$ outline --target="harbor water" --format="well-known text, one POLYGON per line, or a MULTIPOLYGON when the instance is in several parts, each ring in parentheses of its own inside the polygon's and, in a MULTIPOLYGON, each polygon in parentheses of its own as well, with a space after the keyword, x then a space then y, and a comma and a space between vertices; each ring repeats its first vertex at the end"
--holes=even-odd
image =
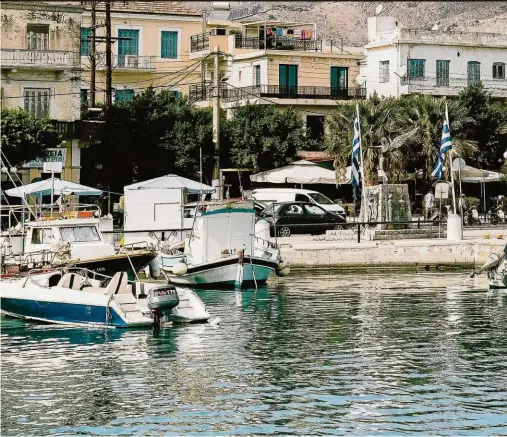
POLYGON ((488 291, 485 277, 470 279, 467 273, 305 273, 274 280, 264 289, 240 293, 199 291, 211 314, 221 318, 221 325, 180 325, 154 333, 151 329, 104 331, 57 327, 2 318, 1 347, 1 429, 2 435, 304 435, 346 434, 357 435, 453 435, 507 435, 507 294, 488 291))

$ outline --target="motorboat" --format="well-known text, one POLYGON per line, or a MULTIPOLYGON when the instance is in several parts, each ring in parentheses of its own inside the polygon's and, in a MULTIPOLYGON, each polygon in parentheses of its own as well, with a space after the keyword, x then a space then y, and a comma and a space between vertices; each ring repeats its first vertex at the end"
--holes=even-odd
POLYGON ((162 270, 173 284, 195 288, 237 289, 258 287, 264 285, 273 272, 280 276, 286 276, 290 271, 289 267, 282 262, 278 247, 269 241, 269 222, 262 220, 256 224, 255 210, 251 208, 234 208, 230 207, 208 211, 196 218, 192 233, 185 241, 183 257, 179 262, 174 255, 172 266, 161 265, 162 270))
POLYGON ((31 275, 21 278, 3 280, 0 292, 1 304, 1 312, 7 316, 50 323, 103 328, 121 328, 158 326, 172 322, 198 322, 207 321, 210 317, 203 302, 192 290, 179 288, 167 283, 145 283, 137 281, 129 281, 126 272, 119 272, 110 278, 89 270, 66 270, 31 275))
POLYGON ((138 249, 133 245, 123 246, 117 251, 112 243, 105 240, 100 228, 100 219, 92 217, 72 218, 58 217, 41 217, 35 221, 27 222, 24 226, 20 224, 3 232, 1 239, 2 267, 2 273, 13 274, 34 269, 49 268, 70 265, 95 271, 110 276, 119 271, 127 271, 130 279, 134 278, 135 273, 149 264, 157 255, 155 251, 150 249, 138 249))
POLYGON ((487 273, 489 289, 491 290, 500 289, 507 289, 507 243, 502 253, 491 253, 484 264, 473 272, 471 276, 472 277, 483 272, 487 273))

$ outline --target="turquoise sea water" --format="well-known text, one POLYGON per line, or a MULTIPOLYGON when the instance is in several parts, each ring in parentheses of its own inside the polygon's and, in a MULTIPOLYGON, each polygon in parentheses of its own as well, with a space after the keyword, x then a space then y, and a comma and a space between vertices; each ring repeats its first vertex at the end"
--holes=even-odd
POLYGON ((470 279, 466 273, 301 274, 270 282, 268 288, 252 292, 199 292, 211 313, 223 319, 219 328, 207 325, 180 325, 154 334, 151 330, 105 331, 69 329, 2 318, 1 347, 1 435, 317 435, 404 435, 507 435, 507 294, 486 292, 485 278, 470 279))

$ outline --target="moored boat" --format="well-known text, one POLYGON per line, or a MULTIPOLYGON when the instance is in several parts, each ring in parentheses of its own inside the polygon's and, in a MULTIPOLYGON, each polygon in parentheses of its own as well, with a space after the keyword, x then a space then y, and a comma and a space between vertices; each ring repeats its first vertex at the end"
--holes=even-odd
POLYGON ((502 289, 507 289, 507 243, 502 253, 493 253, 489 255, 486 261, 482 266, 472 272, 471 278, 472 277, 483 272, 487 273, 489 289, 491 290, 502 289))

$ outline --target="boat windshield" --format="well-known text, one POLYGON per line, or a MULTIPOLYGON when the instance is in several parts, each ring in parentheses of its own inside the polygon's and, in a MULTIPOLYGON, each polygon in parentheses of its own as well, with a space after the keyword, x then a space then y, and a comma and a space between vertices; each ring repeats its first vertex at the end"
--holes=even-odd
POLYGON ((308 194, 316 203, 321 204, 334 204, 334 202, 330 199, 324 195, 320 193, 310 193, 308 194))
POLYGON ((60 228, 61 237, 64 242, 89 242, 100 241, 100 237, 97 230, 95 226, 78 226, 74 227, 64 227, 60 228))

